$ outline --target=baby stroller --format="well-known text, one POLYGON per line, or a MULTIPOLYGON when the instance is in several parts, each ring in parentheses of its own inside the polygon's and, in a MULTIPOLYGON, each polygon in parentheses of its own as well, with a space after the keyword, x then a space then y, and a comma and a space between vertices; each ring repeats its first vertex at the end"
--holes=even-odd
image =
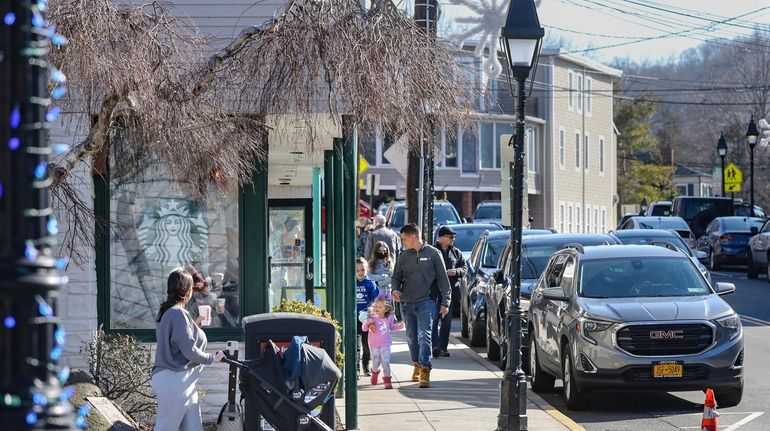
POLYGON ((335 431, 320 419, 324 404, 333 396, 336 385, 342 374, 324 349, 310 345, 306 337, 295 336, 281 359, 280 348, 272 341, 265 342, 261 354, 257 359, 240 362, 224 359, 229 363, 238 365, 241 369, 239 386, 243 397, 257 407, 257 412, 247 410, 246 431, 255 431, 255 420, 250 420, 249 415, 262 415, 277 431, 300 430, 312 430, 335 431))

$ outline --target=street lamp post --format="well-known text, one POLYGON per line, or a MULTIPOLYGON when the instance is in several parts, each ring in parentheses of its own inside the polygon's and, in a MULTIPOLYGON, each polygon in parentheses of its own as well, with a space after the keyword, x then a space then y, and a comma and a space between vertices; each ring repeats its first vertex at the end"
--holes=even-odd
POLYGON ((508 358, 501 386, 500 410, 498 418, 498 430, 505 431, 514 430, 518 431, 527 430, 526 397, 527 385, 526 376, 521 367, 522 321, 524 314, 520 304, 520 294, 521 282, 520 269, 524 185, 524 156, 525 110, 525 84, 532 68, 536 66, 544 31, 539 21, 534 0, 511 0, 505 25, 501 32, 504 47, 510 70, 517 83, 516 124, 515 134, 509 145, 513 145, 514 159, 510 166, 510 184, 512 200, 511 211, 511 286, 509 302, 507 308, 508 358))
POLYGON ((725 197, 726 195, 725 180, 724 170, 725 172, 725 157, 727 153, 727 146, 726 141, 722 132, 717 145, 717 150, 718 154, 721 159, 721 180, 722 196, 725 197))
POLYGON ((750 151, 750 201, 751 209, 750 216, 754 218, 754 149, 756 145, 759 133, 752 114, 746 134, 747 139, 750 151))

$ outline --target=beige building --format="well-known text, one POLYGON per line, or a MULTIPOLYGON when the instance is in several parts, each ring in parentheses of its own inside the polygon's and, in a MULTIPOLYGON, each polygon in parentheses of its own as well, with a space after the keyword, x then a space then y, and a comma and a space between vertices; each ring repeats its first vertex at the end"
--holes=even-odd
POLYGON ((612 228, 616 219, 617 183, 616 153, 617 149, 617 131, 613 123, 613 82, 622 76, 622 72, 593 61, 557 50, 543 50, 540 56, 535 83, 530 99, 537 99, 537 116, 546 123, 542 125, 543 137, 528 131, 526 138, 535 140, 538 145, 527 145, 529 151, 535 150, 535 154, 528 154, 528 214, 533 220, 530 226, 536 228, 552 227, 561 232, 605 232, 612 228))

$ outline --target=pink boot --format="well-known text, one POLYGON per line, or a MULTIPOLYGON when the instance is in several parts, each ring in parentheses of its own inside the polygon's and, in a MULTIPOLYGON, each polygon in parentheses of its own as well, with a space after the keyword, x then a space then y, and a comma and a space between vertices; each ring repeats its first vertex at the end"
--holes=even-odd
POLYGON ((387 389, 393 389, 393 387, 391 381, 392 377, 390 376, 383 376, 384 388, 387 389))
POLYGON ((378 383, 378 379, 380 371, 379 370, 377 371, 371 371, 371 374, 370 381, 372 385, 377 385, 378 383))

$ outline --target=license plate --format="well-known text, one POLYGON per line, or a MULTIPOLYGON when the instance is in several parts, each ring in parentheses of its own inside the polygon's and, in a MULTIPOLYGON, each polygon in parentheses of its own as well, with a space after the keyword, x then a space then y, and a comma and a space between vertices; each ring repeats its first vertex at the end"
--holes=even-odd
POLYGON ((658 362, 653 364, 653 378, 681 378, 683 375, 683 363, 679 362, 658 362))

